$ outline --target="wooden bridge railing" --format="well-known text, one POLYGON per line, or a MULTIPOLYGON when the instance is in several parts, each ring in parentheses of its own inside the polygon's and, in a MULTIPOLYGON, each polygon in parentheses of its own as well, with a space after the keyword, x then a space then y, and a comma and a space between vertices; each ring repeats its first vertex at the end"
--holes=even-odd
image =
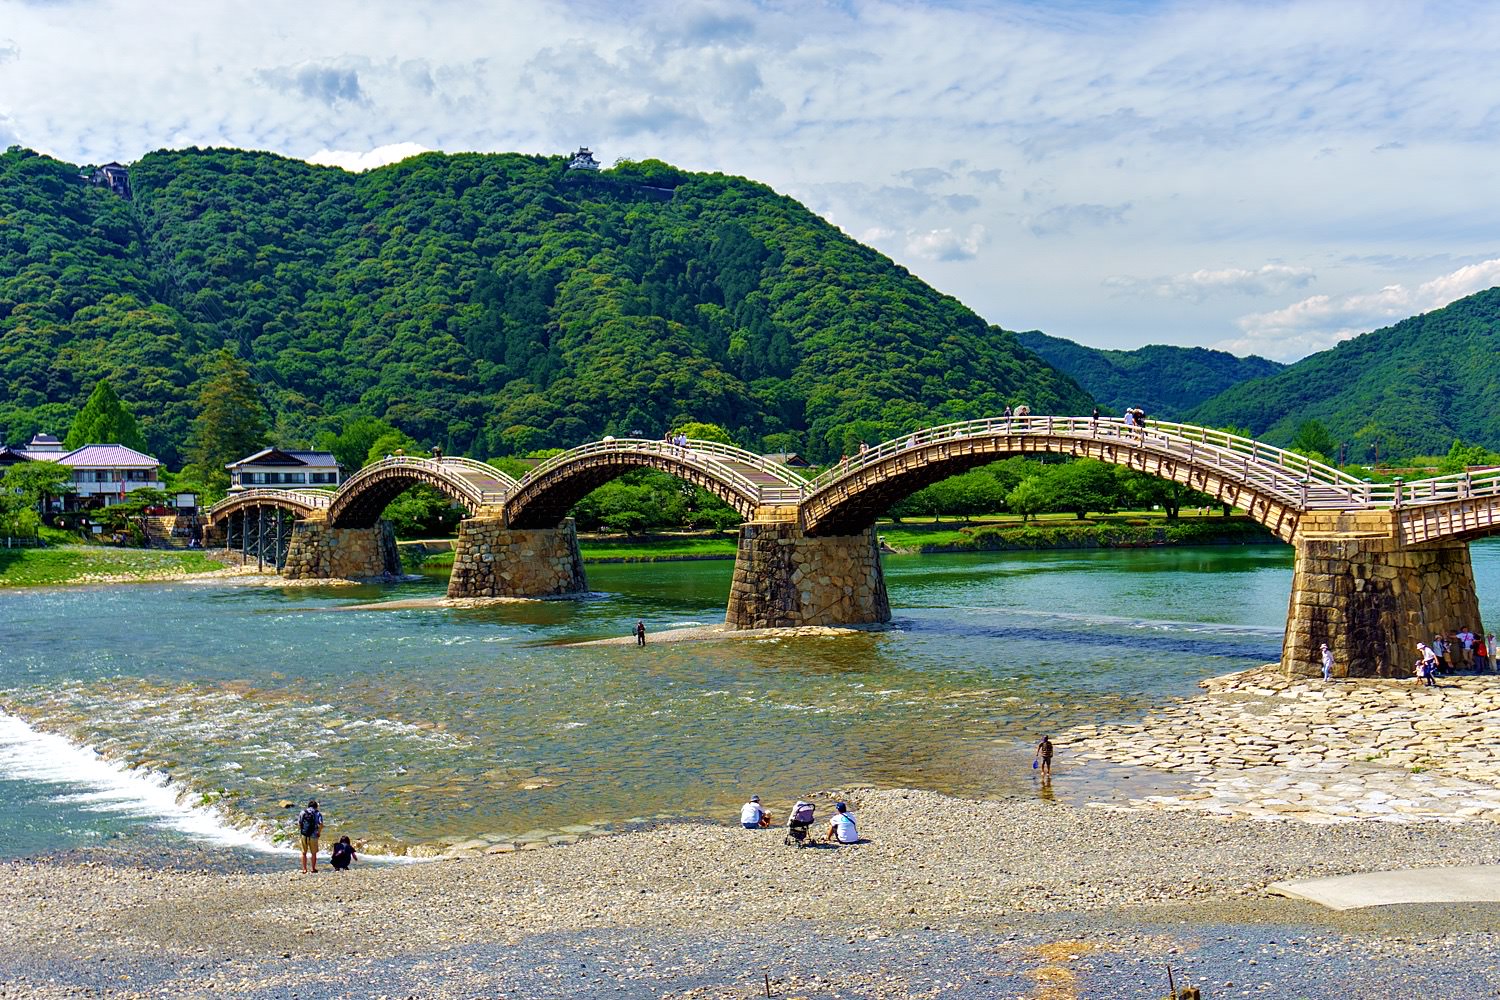
POLYGON ((716 442, 692 440, 681 446, 663 440, 624 438, 596 441, 565 451, 546 460, 528 473, 519 483, 522 489, 556 469, 579 459, 597 455, 646 453, 657 454, 691 465, 718 478, 734 489, 765 504, 797 504, 804 495, 804 481, 790 470, 764 457, 737 447, 716 442), (737 466, 745 467, 771 478, 773 483, 756 482, 737 466))
MULTIPOLYGON (((1500 469, 1477 474, 1463 473, 1407 482, 1373 483, 1294 452, 1222 430, 1166 421, 1149 421, 1144 429, 1128 426, 1121 418, 1031 415, 1023 417, 993 417, 952 423, 893 438, 831 467, 809 481, 764 456, 717 442, 690 440, 684 447, 657 439, 606 439, 579 446, 545 460, 519 481, 489 464, 461 457, 392 456, 361 469, 341 487, 390 468, 419 468, 446 479, 476 507, 497 507, 525 487, 572 461, 598 455, 644 453, 661 455, 695 467, 762 505, 793 506, 849 476, 901 452, 926 445, 991 435, 1040 435, 1082 440, 1108 440, 1141 447, 1241 482, 1296 509, 1384 509, 1482 499, 1500 507, 1500 469)), ((262 488, 235 493, 208 509, 209 518, 230 507, 259 501, 328 509, 337 493, 323 490, 262 488)))

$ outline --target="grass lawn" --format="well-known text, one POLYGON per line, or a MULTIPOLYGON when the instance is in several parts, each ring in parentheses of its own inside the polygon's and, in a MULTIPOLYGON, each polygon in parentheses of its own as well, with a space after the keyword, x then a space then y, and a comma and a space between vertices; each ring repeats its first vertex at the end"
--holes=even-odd
POLYGON ((195 552, 130 549, 75 545, 65 547, 0 549, 0 588, 53 585, 81 582, 100 576, 146 578, 165 573, 201 573, 222 569, 224 565, 195 552))
MULTIPOLYGON (((580 552, 585 563, 605 561, 647 561, 684 556, 734 558, 737 546, 737 536, 659 536, 653 539, 605 538, 579 537, 580 552)), ((430 570, 452 567, 454 558, 453 551, 433 553, 421 561, 420 568, 430 570)))
MULTIPOLYGON (((1110 514, 1093 514, 1081 520, 1071 513, 1035 515, 1027 523, 1018 515, 986 515, 967 520, 952 518, 940 522, 908 519, 899 524, 882 519, 877 525, 877 531, 887 544, 897 549, 913 549, 921 545, 953 545, 969 537, 960 529, 984 527, 1050 529, 1064 530, 1090 526, 1158 526, 1169 522, 1162 511, 1136 511, 1110 514)), ((1202 516, 1184 511, 1178 522, 1224 521, 1215 507, 1213 514, 1202 516)))

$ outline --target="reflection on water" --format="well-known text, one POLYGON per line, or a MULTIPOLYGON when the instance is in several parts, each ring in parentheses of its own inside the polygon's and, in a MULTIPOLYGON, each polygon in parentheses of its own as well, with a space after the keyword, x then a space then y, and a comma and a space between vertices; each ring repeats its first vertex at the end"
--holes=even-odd
MULTIPOLYGON (((381 588, 135 587, 19 593, 0 597, 0 703, 39 728, 92 744, 113 759, 165 771, 232 815, 286 822, 279 803, 317 795, 338 831, 403 844, 661 815, 726 815, 753 790, 773 803, 836 787, 912 785, 974 795, 1032 794, 1029 744, 1080 721, 1130 718, 1161 698, 1190 693, 1198 678, 1276 659, 1290 578, 1290 550, 1267 548, 890 557, 886 568, 898 629, 840 637, 586 647, 556 646, 557 641, 625 634, 639 617, 651 631, 722 620, 731 569, 729 562, 606 565, 589 569, 597 599, 509 604, 465 610, 416 609, 327 612, 328 607, 441 594, 441 580, 381 588)), ((117 816, 73 814, 54 835, 64 847, 124 821, 117 816)), ((57 806, 34 785, 0 785, 12 811, 35 817, 57 806)), ((1058 759, 1059 794, 1069 794, 1066 746, 1058 759)), ((1099 773, 1094 780, 1127 784, 1127 775, 1099 773)), ((1477 546, 1476 570, 1493 565, 1477 546)))

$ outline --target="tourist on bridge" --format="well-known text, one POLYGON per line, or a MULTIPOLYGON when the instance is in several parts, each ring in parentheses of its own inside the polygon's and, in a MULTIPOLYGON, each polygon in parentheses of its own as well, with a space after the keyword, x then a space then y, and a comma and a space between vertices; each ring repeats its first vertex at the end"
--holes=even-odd
POLYGON ((1490 671, 1489 658, 1491 654, 1484 638, 1480 636, 1476 636, 1473 649, 1474 661, 1474 668, 1477 673, 1484 673, 1490 671))
POLYGON ((442 461, 442 452, 440 446, 434 445, 431 449, 431 454, 434 460, 442 461))
POLYGON ((1100 417, 1100 409, 1095 405, 1092 410, 1091 419, 1091 432, 1097 432, 1097 428, 1100 417))
POLYGON ((638 646, 643 647, 646 643, 646 631, 643 620, 638 620, 634 630, 634 634, 636 638, 638 646))
POLYGON ((1332 681, 1334 662, 1334 655, 1325 642, 1320 647, 1321 669, 1324 681, 1332 681))
POLYGON ((742 808, 740 819, 743 828, 752 830, 765 828, 769 826, 771 821, 768 812, 761 806, 759 795, 752 795, 742 808))

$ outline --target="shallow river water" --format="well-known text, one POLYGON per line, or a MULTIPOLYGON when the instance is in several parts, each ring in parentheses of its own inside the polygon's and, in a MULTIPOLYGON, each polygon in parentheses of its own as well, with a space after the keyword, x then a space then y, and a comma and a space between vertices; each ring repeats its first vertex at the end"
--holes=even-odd
MULTIPOLYGON (((319 797, 333 832, 393 845, 510 838, 588 824, 608 828, 660 815, 728 818, 751 791, 778 807, 800 794, 861 785, 916 786, 977 796, 1033 791, 1028 742, 1081 721, 1133 719, 1148 705, 1192 691, 1197 679, 1277 659, 1290 581, 1291 549, 1263 547, 888 557, 885 568, 897 626, 889 632, 820 638, 575 647, 569 641, 625 634, 641 616, 651 631, 722 620, 731 569, 728 561, 590 566, 591 599, 502 605, 484 609, 335 610, 352 604, 441 595, 442 579, 383 587, 293 588, 198 583, 0 592, 0 857, 74 848, 150 830, 256 848, 291 828, 283 802, 319 797)), ((1473 551, 1483 607, 1500 581, 1500 546, 1480 543, 1473 551)), ((1105 797, 1114 774, 1080 775, 1078 786, 1105 797)))

